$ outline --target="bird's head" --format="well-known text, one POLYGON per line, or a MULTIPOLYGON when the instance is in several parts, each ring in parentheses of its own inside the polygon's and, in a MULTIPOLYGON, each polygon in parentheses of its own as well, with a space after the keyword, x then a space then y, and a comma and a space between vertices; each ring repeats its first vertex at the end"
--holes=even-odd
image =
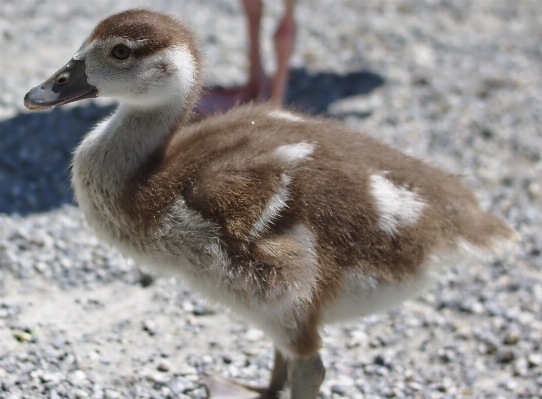
POLYGON ((145 108, 159 107, 172 102, 185 102, 198 87, 200 68, 199 54, 192 35, 181 22, 170 16, 147 10, 135 9, 112 15, 99 23, 77 51, 69 62, 42 84, 32 89, 25 97, 25 106, 30 109, 41 110, 91 97, 110 97, 124 104, 145 108))

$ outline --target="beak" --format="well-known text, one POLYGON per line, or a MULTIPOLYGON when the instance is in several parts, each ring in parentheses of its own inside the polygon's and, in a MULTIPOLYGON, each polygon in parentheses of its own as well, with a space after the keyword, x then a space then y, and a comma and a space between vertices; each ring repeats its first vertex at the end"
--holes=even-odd
POLYGON ((42 110, 65 104, 83 99, 97 97, 98 93, 98 89, 87 82, 87 78, 85 70, 85 61, 72 59, 63 67, 50 78, 42 84, 34 88, 25 95, 24 104, 29 110, 42 110))

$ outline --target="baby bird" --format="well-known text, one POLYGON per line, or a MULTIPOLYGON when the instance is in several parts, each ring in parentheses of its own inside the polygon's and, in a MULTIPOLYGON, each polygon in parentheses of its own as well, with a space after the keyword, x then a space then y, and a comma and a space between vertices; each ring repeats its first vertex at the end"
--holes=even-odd
POLYGON ((516 239, 517 234, 510 226, 479 208, 473 194, 453 176, 412 158, 336 122, 261 105, 244 105, 195 123, 189 122, 201 88, 201 57, 192 34, 176 18, 138 8, 113 15, 100 22, 64 67, 25 96, 25 106, 36 111, 95 96, 111 97, 121 103, 113 114, 89 132, 76 150, 73 161, 72 179, 77 201, 94 233, 143 266, 180 276, 209 300, 222 304, 265 332, 275 345, 275 363, 269 387, 245 389, 215 377, 207 380, 213 398, 244 397, 276 398, 286 388, 292 399, 316 399, 325 374, 318 352, 321 345, 319 329, 324 324, 380 311, 418 293, 431 270, 452 253, 492 251, 502 242, 516 239))

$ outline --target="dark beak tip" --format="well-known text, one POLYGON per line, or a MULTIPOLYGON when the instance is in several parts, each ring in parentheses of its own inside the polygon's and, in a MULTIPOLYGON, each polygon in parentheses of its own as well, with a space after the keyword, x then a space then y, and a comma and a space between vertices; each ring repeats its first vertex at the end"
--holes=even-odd
POLYGON ((32 94, 35 89, 36 88, 33 88, 25 95, 24 100, 24 105, 27 109, 32 110, 37 110, 40 108, 36 106, 36 105, 32 98, 32 94))
POLYGON ((34 87, 25 95, 24 100, 24 106, 28 109, 34 111, 39 111, 50 108, 54 105, 47 106, 39 96, 39 92, 36 91, 41 89, 38 87, 34 87))

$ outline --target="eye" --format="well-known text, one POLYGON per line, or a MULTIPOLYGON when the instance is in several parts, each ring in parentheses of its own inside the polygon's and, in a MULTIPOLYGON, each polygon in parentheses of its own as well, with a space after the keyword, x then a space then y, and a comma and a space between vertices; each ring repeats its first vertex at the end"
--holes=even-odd
POLYGON ((111 52, 111 55, 115 58, 119 60, 124 60, 128 58, 130 56, 131 50, 130 48, 123 44, 119 44, 114 47, 111 52))

